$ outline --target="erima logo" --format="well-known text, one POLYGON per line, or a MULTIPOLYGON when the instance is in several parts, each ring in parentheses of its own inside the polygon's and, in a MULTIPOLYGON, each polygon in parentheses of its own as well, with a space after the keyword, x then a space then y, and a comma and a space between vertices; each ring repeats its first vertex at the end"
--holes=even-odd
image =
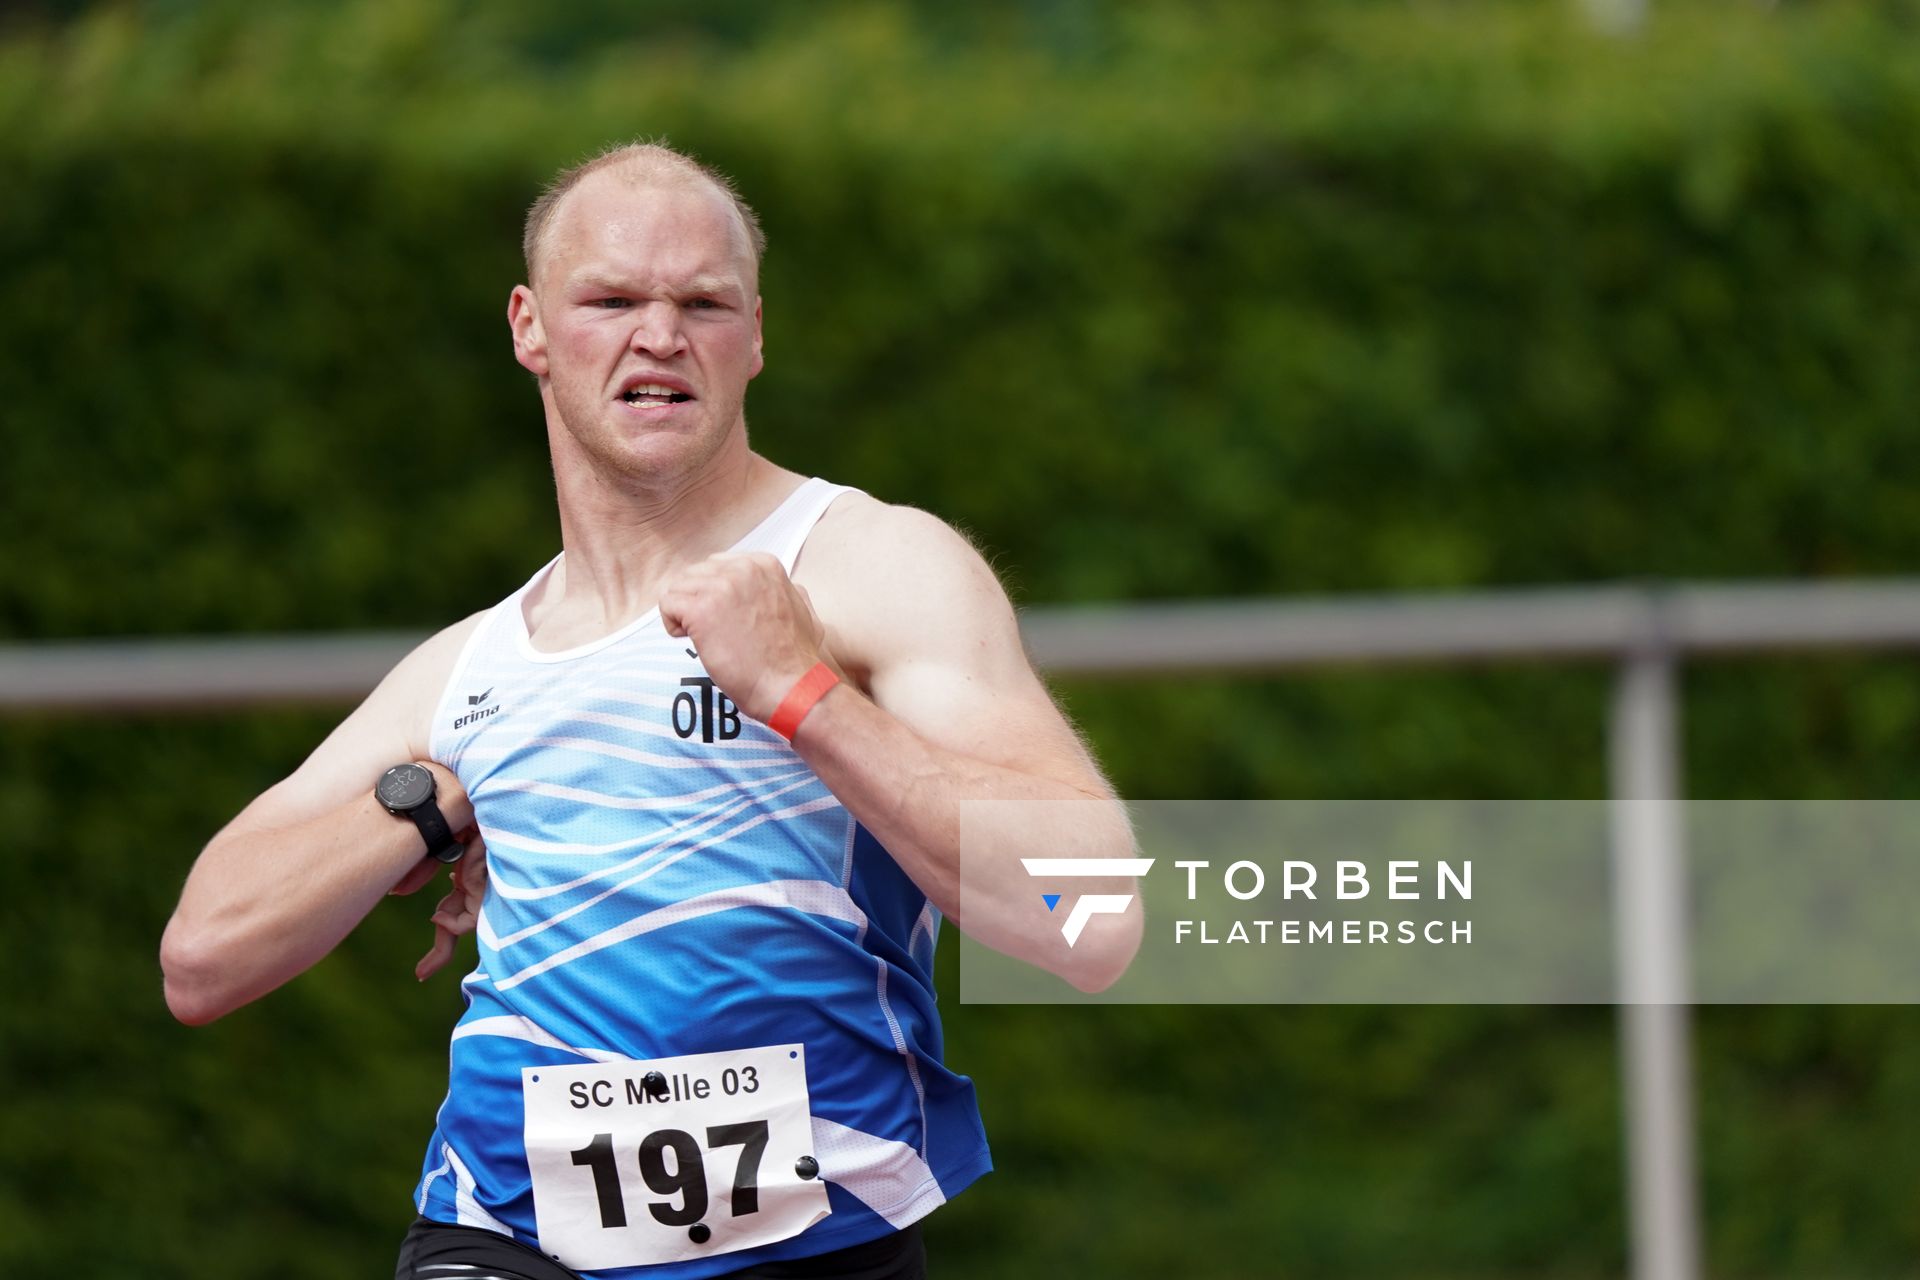
MULTIPOLYGON (((1153 858, 1022 858, 1022 863, 1030 875, 1042 879, 1084 877, 1144 876, 1154 863, 1153 858)), ((1069 946, 1073 947, 1092 915, 1124 913, 1133 900, 1133 894, 1085 894, 1076 899, 1062 926, 1062 932, 1069 946)), ((1055 910, 1064 895, 1057 893, 1043 893, 1041 897, 1050 913, 1055 910)))
POLYGON ((471 707, 481 708, 455 718, 452 726, 454 730, 462 729, 480 720, 498 713, 502 708, 498 705, 480 707, 493 693, 493 686, 478 694, 467 695, 467 703, 471 707))

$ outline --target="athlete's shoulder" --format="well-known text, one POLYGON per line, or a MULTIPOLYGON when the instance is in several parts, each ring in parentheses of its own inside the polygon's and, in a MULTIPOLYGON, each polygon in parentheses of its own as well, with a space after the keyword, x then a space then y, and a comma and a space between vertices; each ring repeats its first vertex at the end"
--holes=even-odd
POLYGON ((417 751, 416 758, 424 758, 431 729, 432 718, 455 667, 471 639, 491 611, 489 607, 476 612, 432 634, 402 658, 383 681, 373 696, 389 709, 389 714, 404 728, 417 751))
POLYGON ((808 592, 831 634, 837 655, 847 655, 860 667, 906 659, 954 644, 977 642, 985 635, 1010 633, 1013 628, 1011 605, 994 571, 970 539, 954 525, 923 509, 884 502, 855 490, 838 496, 819 520, 796 565, 795 578, 808 592))
POLYGON ((396 674, 404 669, 414 681, 429 680, 437 674, 443 682, 462 651, 492 609, 479 610, 439 630, 418 644, 395 669, 396 674))
POLYGON ((933 513, 914 506, 886 502, 855 488, 838 493, 822 514, 807 547, 812 548, 816 540, 837 560, 847 560, 865 566, 892 561, 920 564, 967 566, 983 562, 971 538, 962 529, 933 513))
POLYGON ((402 657, 366 698, 316 748, 295 773, 267 793, 271 812, 308 816, 365 792, 369 779, 392 763, 429 758, 431 719, 454 663, 485 614, 481 611, 434 633, 402 657))
POLYGON ((884 502, 856 489, 839 494, 823 513, 802 551, 801 563, 810 571, 848 579, 874 591, 884 588, 897 600, 951 591, 989 589, 992 594, 1002 594, 997 578, 971 539, 956 526, 921 508, 884 502))

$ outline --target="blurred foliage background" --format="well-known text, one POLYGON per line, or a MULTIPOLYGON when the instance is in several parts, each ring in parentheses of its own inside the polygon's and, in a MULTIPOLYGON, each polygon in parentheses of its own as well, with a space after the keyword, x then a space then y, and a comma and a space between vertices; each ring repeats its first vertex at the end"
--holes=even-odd
MULTIPOLYGON (((0 639, 438 626, 509 593, 558 543, 537 398, 509 354, 504 319, 523 209, 550 173, 613 140, 663 135, 736 175, 767 224, 767 369, 748 402, 755 446, 780 461, 945 514, 984 543, 1021 603, 1458 588, 1648 578, 1831 577, 1909 572, 1920 518, 1914 405, 1920 404, 1920 10, 1909 4, 1656 4, 1637 38, 1598 36, 1571 4, 1374 0, 817 4, 349 0, 343 4, 170 0, 102 7, 45 1, 11 10, 0 42, 0 639)), ((387 1274, 443 1075, 455 982, 412 983, 428 902, 390 903, 315 973, 204 1031, 174 1026, 159 999, 156 942, 192 857, 217 826, 300 759, 344 710, 291 708, 184 718, 17 717, 0 722, 0 821, 12 888, 0 910, 10 987, 0 1018, 0 1272, 10 1277, 328 1277, 387 1274)), ((950 1060, 977 1079, 999 1171, 928 1221, 938 1275, 1599 1277, 1625 1265, 1614 1012, 1588 1008, 1033 1009, 958 1006, 946 957, 950 1060)), ((1125 791, 1138 797, 1591 796, 1603 793, 1606 671, 1546 668, 1067 683, 1059 690, 1125 791)), ((1702 1009, 1698 1091, 1710 1269, 1723 1276, 1912 1276, 1920 1234, 1920 1023, 1907 1008, 1702 1009)), ((1905 660, 1720 662, 1687 675, 1687 783, 1700 796, 1911 797, 1920 683, 1905 660)))

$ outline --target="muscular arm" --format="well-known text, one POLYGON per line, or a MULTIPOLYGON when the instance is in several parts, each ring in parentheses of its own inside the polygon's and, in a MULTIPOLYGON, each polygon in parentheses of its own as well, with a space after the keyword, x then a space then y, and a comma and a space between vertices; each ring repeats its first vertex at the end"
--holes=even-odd
MULTIPOLYGON (((1055 918, 1040 908, 1040 886, 1019 863, 1022 857, 1131 857, 1135 848, 1125 810, 1027 662, 1010 604, 991 571, 964 539, 930 515, 849 495, 820 522, 796 567, 796 632, 817 634, 815 650, 771 640, 779 608, 727 598, 726 566, 690 575, 662 598, 669 625, 687 625, 715 679, 750 713, 763 720, 815 658, 829 652, 852 678, 826 694, 801 724, 793 746, 944 914, 978 940, 1055 972, 1083 990, 1101 990, 1117 979, 1138 947, 1142 923, 1138 898, 1125 916, 1106 916, 1070 949, 1055 918), (740 640, 738 656, 726 653, 729 621, 755 638, 740 640), (960 855, 966 829, 965 894, 960 855)), ((1131 878, 1079 879, 1076 892, 1134 893, 1131 878)))
MULTIPOLYGON (((431 710, 460 648, 478 620, 477 614, 428 640, 402 661, 293 774, 263 793, 210 841, 193 867, 160 947, 167 999, 176 1017, 189 1024, 207 1023, 283 984, 324 957, 397 885, 408 892, 429 880, 440 864, 423 857, 423 843, 412 823, 389 814, 372 796, 372 786, 385 767, 426 757, 431 710)), ((429 765, 435 774, 439 805, 456 833, 472 826, 472 810, 456 778, 441 766, 429 765)))

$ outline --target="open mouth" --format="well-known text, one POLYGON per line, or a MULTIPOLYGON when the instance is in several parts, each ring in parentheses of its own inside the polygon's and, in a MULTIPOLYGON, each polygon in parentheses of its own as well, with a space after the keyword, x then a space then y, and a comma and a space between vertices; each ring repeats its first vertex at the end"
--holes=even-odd
POLYGON ((630 406, 642 408, 662 407, 691 401, 694 397, 663 384, 643 383, 627 390, 620 398, 622 402, 630 406))

